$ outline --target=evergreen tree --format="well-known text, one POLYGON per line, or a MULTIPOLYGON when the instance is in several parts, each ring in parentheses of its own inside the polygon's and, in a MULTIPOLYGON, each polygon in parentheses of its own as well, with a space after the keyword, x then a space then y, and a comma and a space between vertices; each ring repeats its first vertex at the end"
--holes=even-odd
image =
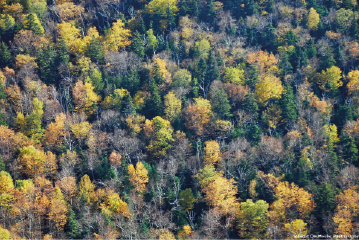
POLYGON ((11 65, 12 60, 11 53, 9 49, 5 43, 3 42, 2 41, 0 48, 0 68, 4 68, 11 65))
POLYGON ((36 15, 37 14, 31 13, 25 17, 26 26, 25 29, 33 31, 36 34, 42 36, 44 32, 44 30, 41 25, 41 24, 36 15))
POLYGON ((310 39, 308 43, 308 47, 305 48, 305 50, 309 59, 310 59, 315 56, 317 55, 317 49, 313 39, 310 39))
POLYGON ((55 70, 56 72, 55 63, 55 54, 51 47, 49 45, 47 46, 43 45, 42 47, 38 49, 37 54, 37 58, 36 60, 39 70, 42 81, 48 84, 56 83, 55 82, 55 70))
POLYGON ((187 0, 179 0, 177 5, 178 5, 179 12, 180 16, 185 16, 191 12, 191 10, 189 4, 187 0))
POLYGON ((319 211, 330 212, 334 210, 336 206, 335 196, 339 194, 340 190, 337 188, 328 183, 323 183, 318 189, 318 190, 314 196, 317 207, 319 211))
POLYGON ((208 63, 207 74, 206 78, 211 82, 215 80, 220 80, 220 73, 218 65, 218 63, 214 54, 213 51, 211 51, 209 56, 208 63))
POLYGON ((98 38, 93 38, 90 43, 88 49, 88 57, 90 57, 91 61, 97 64, 103 64, 104 60, 104 51, 101 43, 98 38))
POLYGON ((336 60, 334 59, 333 52, 330 46, 328 46, 325 51, 324 55, 322 55, 320 59, 321 65, 321 70, 325 70, 331 67, 336 65, 336 60))
POLYGON ((285 51, 282 55, 281 59, 279 63, 280 68, 284 69, 283 70, 283 72, 284 76, 285 76, 292 73, 293 68, 289 60, 289 54, 286 52, 285 51))
POLYGON ((144 50, 143 35, 142 35, 137 31, 136 31, 132 40, 131 45, 131 49, 142 59, 143 59, 145 55, 144 50))
POLYGON ((79 229, 79 224, 77 220, 76 221, 76 216, 73 210, 70 208, 67 213, 67 219, 66 224, 64 228, 64 230, 67 236, 71 239, 75 239, 80 238, 79 229))
POLYGON ((167 17, 168 25, 169 30, 172 30, 176 28, 176 23, 174 14, 172 10, 169 5, 168 5, 166 13, 167 13, 167 17))
POLYGON ((127 116, 132 114, 136 114, 135 108, 133 102, 132 98, 130 94, 127 94, 124 98, 124 112, 126 116, 127 114, 127 116))
POLYGON ((133 94, 134 94, 139 90, 140 86, 140 77, 138 72, 133 70, 134 69, 130 69, 124 78, 122 83, 124 88, 131 92, 133 94))
POLYGON ((261 136, 262 132, 260 128, 257 124, 254 123, 249 129, 247 132, 246 136, 249 141, 254 145, 258 145, 259 141, 261 140, 261 136))
POLYGON ((344 136, 341 137, 341 139, 344 144, 344 153, 343 155, 344 159, 350 163, 357 163, 359 158, 358 153, 358 148, 357 148, 355 139, 352 137, 348 137, 344 135, 344 136))
POLYGON ((277 48, 276 40, 277 38, 275 34, 275 29, 272 24, 271 21, 265 28, 263 32, 261 37, 262 39, 262 44, 265 49, 269 52, 275 52, 277 48))
POLYGON ((253 93, 251 92, 249 92, 246 96, 243 102, 243 109, 248 112, 252 113, 254 118, 258 118, 259 114, 258 112, 259 112, 258 104, 257 103, 253 93))
POLYGON ((5 170, 6 167, 4 162, 3 161, 2 157, 0 155, 0 172, 2 171, 6 171, 5 170))
POLYGON ((156 116, 161 116, 162 114, 162 100, 157 86, 154 79, 152 78, 151 77, 149 86, 151 95, 147 100, 145 104, 145 110, 146 118, 151 119, 156 116))
POLYGON ((6 96, 4 88, 2 83, 1 82, 0 80, 0 100, 5 100, 6 98, 6 96))
POLYGON ((285 92, 280 100, 280 102, 282 110, 282 115, 283 117, 286 121, 287 122, 295 121, 297 118, 297 114, 296 105, 294 101, 294 99, 293 88, 288 84, 287 84, 284 86, 285 92))
POLYGON ((223 119, 232 116, 231 111, 231 107, 229 103, 228 96, 225 91, 221 88, 222 89, 217 90, 213 96, 211 96, 211 103, 212 109, 218 116, 219 117, 223 119))
POLYGON ((56 66, 59 66, 61 64, 68 65, 70 60, 69 51, 68 47, 66 43, 63 39, 61 39, 58 44, 56 51, 56 66))
POLYGON ((247 85, 248 85, 253 91, 258 80, 258 77, 259 73, 257 67, 254 65, 250 64, 247 69, 246 75, 246 79, 245 80, 247 85))
POLYGON ((217 59, 218 57, 217 63, 218 61, 218 66, 223 67, 225 66, 223 59, 219 50, 217 53, 217 59))

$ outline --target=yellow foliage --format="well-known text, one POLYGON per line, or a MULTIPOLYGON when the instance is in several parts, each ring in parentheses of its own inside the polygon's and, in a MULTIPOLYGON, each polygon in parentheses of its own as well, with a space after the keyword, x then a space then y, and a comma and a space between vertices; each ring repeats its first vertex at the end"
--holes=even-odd
POLYGON ((333 89, 336 89, 343 85, 343 83, 340 79, 342 78, 341 74, 342 72, 340 68, 335 66, 333 66, 324 71, 323 69, 322 73, 318 76, 317 82, 320 88, 325 91, 329 91, 333 89))
POLYGON ((132 43, 129 39, 130 36, 131 38, 131 31, 127 29, 124 28, 124 24, 121 19, 118 19, 117 22, 114 22, 111 29, 110 29, 108 33, 105 37, 105 41, 104 44, 107 50, 117 51, 121 48, 124 48, 132 43))
POLYGON ((352 71, 348 73, 349 84, 348 82, 347 86, 349 91, 349 94, 358 93, 359 89, 359 70, 352 70, 352 71))
POLYGON ((296 219, 290 223, 285 224, 285 229, 293 235, 299 235, 303 236, 307 235, 307 231, 306 227, 307 223, 300 219, 296 219))
POLYGON ((204 159, 206 164, 214 164, 220 160, 220 147, 217 141, 211 140, 205 142, 205 155, 204 159))
POLYGON ((19 159, 21 166, 21 168, 28 176, 33 177, 40 175, 53 173, 57 168, 56 161, 56 157, 50 152, 46 153, 42 151, 35 148, 34 146, 30 145, 31 146, 21 148, 20 150, 19 159))
POLYGON ((256 65, 262 75, 263 74, 266 72, 270 73, 271 72, 270 70, 277 66, 278 61, 273 54, 269 54, 269 53, 262 51, 258 51, 260 52, 248 52, 247 57, 247 61, 249 64, 256 65))
POLYGON ((36 58, 34 57, 29 56, 31 55, 25 54, 27 55, 19 54, 18 54, 15 59, 15 63, 17 68, 19 68, 25 65, 29 64, 36 68, 38 67, 35 61, 36 58))
POLYGON ((244 70, 236 68, 231 67, 227 67, 225 71, 224 78, 223 76, 223 81, 226 83, 234 83, 237 85, 242 85, 244 82, 244 70))
POLYGON ((213 182, 218 178, 223 176, 223 172, 221 170, 220 172, 216 171, 214 166, 211 164, 207 165, 206 164, 204 168, 199 170, 199 173, 194 176, 198 179, 199 184, 202 189, 206 188, 209 184, 213 182))
POLYGON ((200 55, 204 58, 207 59, 209 55, 209 52, 211 48, 211 46, 208 40, 204 38, 202 39, 201 40, 196 42, 195 45, 196 50, 199 51, 200 55))
POLYGON ((135 186, 135 190, 139 192, 142 192, 146 190, 146 184, 149 180, 148 175, 148 171, 144 166, 142 162, 138 162, 136 165, 136 170, 133 165, 134 164, 130 164, 128 167, 128 171, 130 175, 129 181, 130 179, 131 184, 135 186))
POLYGON ((7 14, 0 14, 0 30, 5 31, 9 30, 14 27, 15 23, 15 21, 13 17, 7 14))
POLYGON ((13 190, 14 188, 13 179, 12 181, 11 175, 4 171, 1 171, 0 174, 0 194, 9 192, 13 190))
POLYGON ((89 134, 90 128, 91 130, 91 125, 88 121, 80 123, 76 123, 72 125, 71 126, 71 131, 74 135, 76 139, 86 139, 89 134))
POLYGON ((135 136, 142 130, 142 126, 145 120, 145 117, 140 115, 135 115, 131 114, 126 118, 126 122, 131 132, 131 135, 135 136))
POLYGON ((112 218, 115 214, 119 214, 125 217, 126 217, 130 214, 127 203, 123 201, 120 197, 118 193, 114 192, 115 191, 109 188, 104 189, 106 190, 100 189, 97 192, 98 197, 97 198, 99 202, 98 203, 99 207, 104 214, 112 218))
POLYGON ((110 156, 109 159, 109 163, 110 161, 111 166, 119 167, 121 164, 122 163, 121 160, 122 157, 120 153, 118 153, 115 151, 113 151, 110 156))
POLYGON ((101 99, 101 96, 98 96, 93 90, 94 88, 90 82, 86 82, 84 85, 82 81, 78 81, 75 85, 72 92, 73 100, 76 106, 75 108, 77 112, 81 109, 85 109, 84 110, 88 116, 92 115, 96 110, 97 104, 101 99))
POLYGON ((84 195, 87 199, 87 203, 89 204, 91 203, 93 198, 94 198, 94 192, 95 186, 91 181, 88 175, 84 175, 81 179, 79 183, 79 196, 80 196, 84 195))
POLYGON ((10 239, 11 237, 11 236, 10 232, 6 229, 5 229, 0 226, 0 239, 10 239))
POLYGON ((175 94, 171 91, 164 97, 165 101, 164 103, 165 109, 164 111, 166 119, 170 121, 171 122, 178 116, 180 115, 182 107, 182 103, 180 99, 176 98, 175 94))
POLYGON ((263 78, 256 84, 255 88, 257 96, 258 102, 262 105, 266 105, 269 100, 274 99, 280 99, 282 94, 284 93, 284 89, 280 80, 280 79, 272 75, 268 75, 263 78))
POLYGON ((232 130, 233 129, 233 125, 230 121, 222 120, 216 120, 215 125, 216 130, 222 132, 227 132, 232 130))
POLYGON ((177 5, 176 7, 177 0, 153 0, 145 7, 146 12, 152 15, 158 15, 164 18, 167 18, 167 12, 168 6, 172 11, 174 13, 178 11, 177 5))
POLYGON ((81 38, 81 31, 74 26, 67 22, 63 22, 59 24, 56 27, 59 33, 60 37, 60 39, 63 39, 69 48, 71 53, 78 53, 83 54, 86 50, 86 44, 81 38))
POLYGON ((309 11, 308 19, 307 21, 307 25, 309 30, 314 30, 314 31, 318 29, 318 25, 320 21, 320 17, 316 10, 313 8, 312 7, 309 11))
POLYGON ((65 133, 65 125, 66 115, 62 113, 59 114, 55 116, 55 122, 50 123, 49 127, 45 130, 45 134, 46 144, 52 147, 59 144, 61 140, 61 139, 65 133))
POLYGON ((152 228, 150 230, 151 233, 154 237, 159 239, 160 240, 174 240, 176 239, 172 232, 171 232, 167 229, 156 229, 156 230, 152 228))
POLYGON ((229 213, 234 215, 239 206, 239 199, 235 198, 238 191, 237 187, 234 183, 234 179, 229 180, 221 176, 220 176, 217 178, 205 188, 203 190, 206 194, 205 200, 211 205, 219 210, 223 214, 225 215, 229 213))

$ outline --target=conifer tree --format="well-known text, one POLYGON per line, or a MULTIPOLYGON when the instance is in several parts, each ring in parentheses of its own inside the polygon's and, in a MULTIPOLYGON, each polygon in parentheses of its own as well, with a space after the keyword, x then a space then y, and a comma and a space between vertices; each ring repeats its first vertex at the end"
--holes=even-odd
POLYGON ((66 40, 61 39, 58 44, 56 51, 56 65, 59 66, 61 64, 68 65, 69 63, 70 58, 69 53, 69 49, 65 41, 66 40))
POLYGON ((125 77, 124 78, 122 83, 124 88, 131 92, 133 94, 134 94, 139 90, 140 86, 140 77, 138 72, 132 69, 130 69, 127 73, 125 77))
POLYGON ((208 63, 207 74, 206 78, 211 82, 215 80, 220 80, 220 72, 218 67, 218 63, 214 54, 213 51, 211 51, 209 56, 208 63))
POLYGON ((294 101, 293 89, 292 88, 289 84, 284 85, 285 93, 283 94, 281 99, 280 102, 282 110, 282 115, 284 119, 288 122, 292 121, 297 119, 297 114, 296 105, 294 101))
POLYGON ((218 117, 223 118, 230 117, 232 116, 231 111, 231 107, 229 103, 228 96, 225 91, 222 88, 215 92, 216 93, 212 96, 211 97, 211 103, 212 109, 216 114, 217 112, 218 117))
POLYGON ((258 105, 255 98, 253 93, 251 92, 247 94, 243 103, 243 108, 244 110, 249 112, 252 113, 254 118, 258 118, 259 114, 258 112, 259 110, 258 105))
POLYGON ((252 89, 254 89, 256 84, 258 80, 258 76, 259 74, 258 70, 256 66, 252 64, 250 64, 247 69, 246 76, 246 84, 252 89))
POLYGON ((70 208, 67 213, 67 219, 65 227, 64 225, 64 230, 67 236, 71 239, 75 239, 80 238, 79 229, 79 224, 77 220, 76 221, 76 216, 73 210, 70 208))
POLYGON ((41 23, 37 17, 36 14, 32 13, 31 13, 27 15, 24 20, 25 29, 33 31, 36 34, 40 36, 44 34, 44 30, 42 26, 41 27, 41 23))
POLYGON ((3 42, 2 41, 0 48, 0 68, 3 68, 7 66, 9 67, 11 64, 12 60, 11 53, 9 49, 5 43, 3 42))
POLYGON ((5 167, 6 167, 4 162, 3 161, 2 157, 0 155, 0 172, 3 171, 5 171, 5 167))
POLYGON ((145 55, 144 50, 143 36, 137 31, 136 31, 132 40, 131 45, 131 49, 142 59, 143 59, 145 55))
POLYGON ((98 38, 92 38, 92 39, 89 45, 88 50, 88 56, 90 57, 91 61, 97 64, 101 64, 103 63, 104 55, 104 51, 101 43, 98 38))
POLYGON ((55 66, 55 54, 51 47, 49 46, 50 45, 46 46, 45 45, 38 49, 37 54, 37 62, 39 69, 40 74, 42 81, 43 81, 48 84, 51 84, 55 82, 55 74, 54 74, 56 69, 55 66))

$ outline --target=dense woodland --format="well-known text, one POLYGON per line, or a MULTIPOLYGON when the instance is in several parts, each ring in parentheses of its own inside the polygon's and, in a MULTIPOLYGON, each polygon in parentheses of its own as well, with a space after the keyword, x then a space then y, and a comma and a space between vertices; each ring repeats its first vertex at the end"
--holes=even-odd
POLYGON ((359 5, 355 0, 75 0, 0 0, 0 239, 55 239, 133 239, 292 238, 296 235, 359 234, 359 69, 359 5))

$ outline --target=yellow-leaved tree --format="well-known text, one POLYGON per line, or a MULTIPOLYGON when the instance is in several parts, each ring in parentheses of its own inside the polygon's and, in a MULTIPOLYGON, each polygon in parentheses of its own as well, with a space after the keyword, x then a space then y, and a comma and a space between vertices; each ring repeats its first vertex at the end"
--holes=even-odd
POLYGON ((274 99, 280 99, 282 94, 284 93, 284 89, 281 82, 279 78, 272 75, 267 75, 258 82, 255 87, 258 103, 265 106, 268 102, 269 100, 274 99))
POLYGON ((73 101, 75 104, 75 110, 77 111, 84 110, 87 115, 89 116, 93 114, 96 110, 97 106, 97 103, 101 100, 101 96, 99 96, 94 92, 94 88, 90 82, 86 82, 84 85, 82 81, 78 81, 75 85, 72 92, 73 101))
POLYGON ((132 185, 135 186, 135 190, 139 192, 142 192, 146 190, 146 182, 147 184, 149 180, 148 175, 148 171, 145 167, 142 162, 138 162, 136 165, 136 169, 131 163, 128 167, 128 171, 130 175, 130 177, 129 179, 132 185))
POLYGON ((165 100, 164 104, 165 108, 164 111, 166 119, 170 121, 171 122, 178 116, 180 115, 182 107, 182 103, 180 99, 176 98, 175 94, 171 91, 165 96, 165 100))
POLYGON ((109 50, 113 51, 117 51, 121 48, 125 48, 127 46, 131 44, 131 42, 128 37, 131 37, 131 31, 127 29, 124 28, 124 24, 121 19, 119 19, 115 22, 114 22, 111 28, 107 34, 106 33, 104 44, 106 49, 109 50))
POLYGON ((211 140, 205 142, 205 155, 204 159, 206 164, 214 164, 220 160, 220 147, 217 141, 213 140, 211 140))
POLYGON ((349 94, 357 94, 359 90, 359 70, 352 70, 352 71, 348 73, 349 84, 348 82, 347 87, 349 91, 349 94))
POLYGON ((320 17, 316 10, 313 8, 312 7, 309 11, 309 13, 307 21, 307 25, 309 30, 314 30, 314 31, 318 29, 318 25, 320 21, 320 17))
POLYGON ((187 128, 192 130, 196 132, 197 135, 203 135, 205 130, 205 126, 209 123, 212 113, 211 109, 211 105, 210 101, 201 97, 200 98, 196 98, 194 99, 195 103, 188 106, 185 112, 185 124, 187 128))
POLYGON ((89 204, 93 201, 95 192, 95 190, 94 192, 95 186, 91 181, 88 175, 84 175, 80 180, 79 185, 79 192, 78 190, 79 196, 85 195, 84 196, 86 197, 87 201, 88 205, 89 204))
POLYGON ((322 71, 322 72, 317 78, 317 82, 320 88, 325 91, 330 91, 335 90, 342 86, 343 84, 343 82, 341 80, 342 76, 341 74, 342 72, 340 68, 336 66, 332 66, 332 67, 322 71))

